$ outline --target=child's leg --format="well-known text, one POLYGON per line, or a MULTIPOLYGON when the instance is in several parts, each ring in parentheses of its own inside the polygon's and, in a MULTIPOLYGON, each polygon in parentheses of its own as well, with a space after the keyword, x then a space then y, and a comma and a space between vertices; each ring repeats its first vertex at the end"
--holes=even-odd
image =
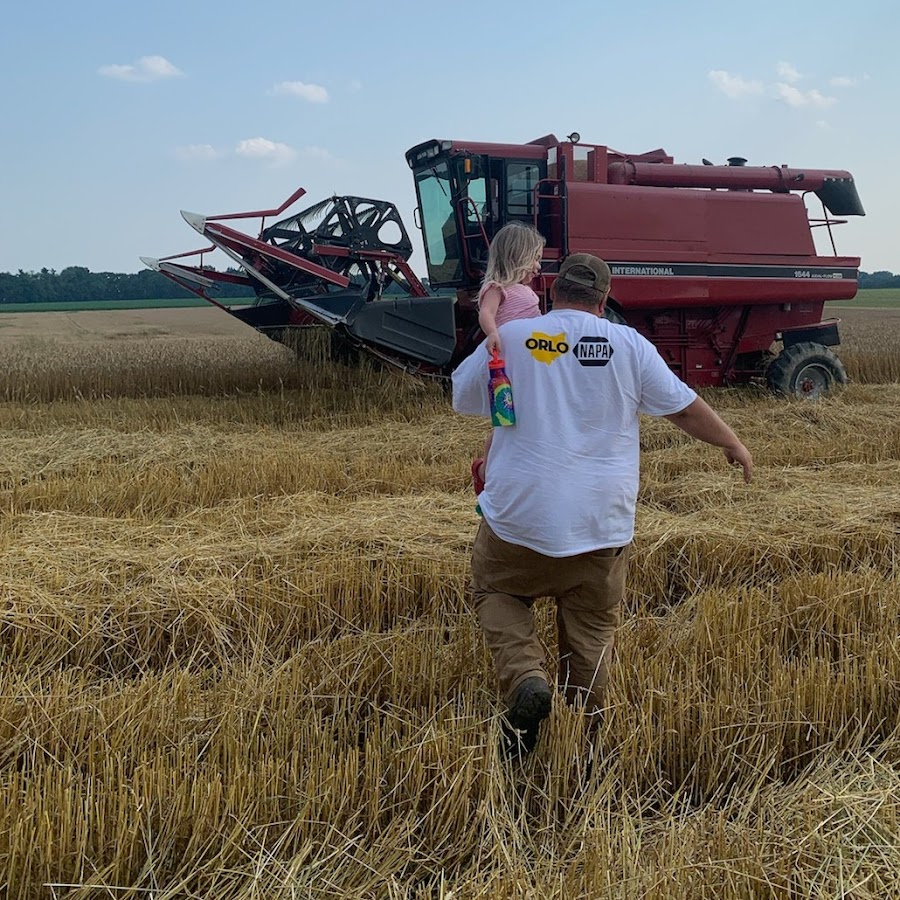
POLYGON ((486 465, 493 438, 493 430, 491 430, 485 438, 483 452, 483 460, 480 467, 479 472, 482 481, 485 481, 486 471, 486 465))
POLYGON ((492 430, 485 440, 484 445, 483 456, 474 460, 472 464, 472 476, 476 495, 481 493, 484 487, 484 483, 486 472, 486 461, 491 446, 492 438, 492 430))

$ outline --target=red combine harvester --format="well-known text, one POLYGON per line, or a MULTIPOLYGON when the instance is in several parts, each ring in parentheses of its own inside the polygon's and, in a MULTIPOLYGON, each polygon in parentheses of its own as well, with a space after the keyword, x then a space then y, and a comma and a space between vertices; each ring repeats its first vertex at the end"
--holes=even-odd
POLYGON ((824 301, 852 299, 857 289, 859 257, 837 257, 832 227, 845 222, 837 216, 865 215, 852 176, 846 171, 747 166, 744 158, 731 158, 726 165, 677 165, 662 149, 633 156, 582 142, 576 133, 563 142, 550 135, 524 145, 429 140, 405 154, 414 176, 431 292, 426 291, 407 264, 413 248, 396 208, 387 202, 337 196, 266 228, 255 239, 220 223, 225 219, 280 215, 304 193, 301 188, 278 209, 211 217, 182 214, 211 244, 229 255, 245 274, 227 273, 174 261, 190 254, 144 262, 214 304, 206 289, 221 281, 251 285, 258 296, 254 305, 227 311, 275 339, 284 340, 292 328, 324 324, 334 329, 335 348, 359 347, 413 372, 444 376, 481 341, 474 300, 483 274, 490 240, 501 226, 514 220, 535 224, 548 241, 536 288, 549 306, 549 289, 562 258, 573 252, 590 252, 608 261, 614 277, 608 315, 636 328, 650 339, 680 378, 695 387, 764 382, 779 393, 815 398, 846 379, 844 368, 830 348, 839 343, 837 320, 822 321, 824 301), (811 229, 825 228, 834 256, 818 256, 811 229), (821 218, 810 218, 804 201, 812 193, 821 202, 821 218))

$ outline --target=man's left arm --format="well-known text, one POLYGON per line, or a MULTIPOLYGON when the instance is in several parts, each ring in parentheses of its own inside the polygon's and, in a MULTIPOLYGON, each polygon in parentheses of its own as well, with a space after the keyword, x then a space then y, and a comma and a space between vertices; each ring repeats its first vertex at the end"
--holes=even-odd
POLYGON ((490 409, 487 385, 489 373, 487 351, 484 343, 481 343, 472 354, 462 361, 452 374, 452 397, 454 410, 462 414, 478 416, 486 418, 490 416, 490 409))

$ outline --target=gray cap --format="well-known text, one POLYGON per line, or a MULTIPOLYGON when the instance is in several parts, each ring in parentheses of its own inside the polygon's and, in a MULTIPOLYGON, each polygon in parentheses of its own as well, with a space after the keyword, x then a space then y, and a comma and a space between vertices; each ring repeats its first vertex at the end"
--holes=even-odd
POLYGON ((585 253, 576 253, 568 256, 560 266, 558 277, 574 284, 580 285, 603 293, 609 288, 611 277, 610 269, 604 261, 595 256, 585 253))

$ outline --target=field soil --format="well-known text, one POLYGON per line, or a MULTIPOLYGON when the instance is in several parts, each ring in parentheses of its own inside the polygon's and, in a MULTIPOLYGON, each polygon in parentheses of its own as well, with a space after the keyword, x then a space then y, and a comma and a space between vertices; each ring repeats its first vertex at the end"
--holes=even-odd
POLYGON ((214 307, 202 308, 191 308, 108 311, 11 313, 0 316, 0 344, 25 337, 58 341, 73 341, 153 337, 190 337, 245 336, 251 329, 225 312, 214 307))
MULTIPOLYGON (((900 317, 895 310, 846 310, 840 354, 853 380, 847 389, 815 402, 788 401, 751 388, 704 392, 755 454, 756 471, 748 486, 715 448, 690 440, 664 419, 641 420, 641 488, 623 624, 617 637, 606 711, 595 729, 557 698, 532 755, 510 761, 500 751, 502 705, 470 600, 469 558, 478 523, 469 468, 485 437, 486 423, 454 414, 442 387, 367 364, 354 368, 325 363, 318 334, 294 354, 214 309, 14 315, 0 317, 0 895, 15 900, 86 900, 151 897, 155 900, 494 900, 791 900, 900 898, 900 420, 900 317)), ((553 605, 539 600, 535 620, 550 658, 557 648, 553 605)))
POLYGON ((900 308, 872 308, 844 306, 830 311, 826 309, 826 317, 834 316, 841 319, 848 327, 852 327, 855 323, 870 323, 881 320, 893 323, 900 321, 900 308))

